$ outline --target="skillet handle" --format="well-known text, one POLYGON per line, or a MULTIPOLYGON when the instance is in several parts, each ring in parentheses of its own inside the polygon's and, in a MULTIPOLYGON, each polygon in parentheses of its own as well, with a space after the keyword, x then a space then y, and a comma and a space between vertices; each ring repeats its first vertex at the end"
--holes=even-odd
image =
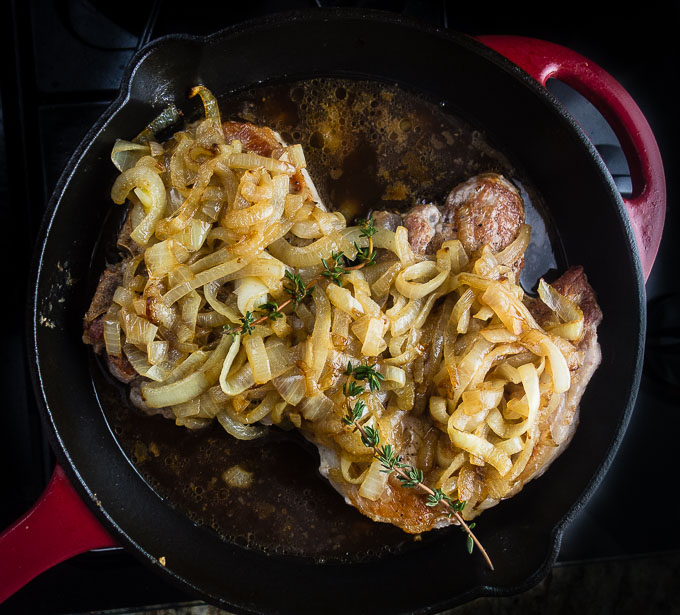
POLYGON ((118 546, 102 527, 70 484, 62 468, 57 465, 45 490, 31 510, 0 535, 0 604, 43 571, 73 556, 92 549, 118 546))
POLYGON ((662 159, 652 131, 642 112, 629 94, 614 78, 598 65, 576 52, 551 42, 520 36, 485 35, 476 37, 478 41, 493 49, 517 65, 544 86, 549 78, 557 78, 572 87, 592 103, 609 123, 620 142, 629 165, 633 187, 633 196, 623 199, 635 236, 645 281, 648 278, 659 248, 664 223, 666 204, 666 189, 662 159))

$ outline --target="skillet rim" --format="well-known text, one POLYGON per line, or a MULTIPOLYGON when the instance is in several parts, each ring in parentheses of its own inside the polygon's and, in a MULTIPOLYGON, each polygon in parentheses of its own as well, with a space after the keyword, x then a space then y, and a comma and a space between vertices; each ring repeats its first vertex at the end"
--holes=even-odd
POLYGON ((624 435, 634 407, 641 376, 646 324, 646 308, 643 279, 639 256, 631 225, 621 197, 607 169, 594 146, 573 118, 553 95, 520 68, 495 51, 461 32, 448 30, 399 15, 376 10, 327 8, 281 12, 245 21, 204 36, 181 34, 167 35, 154 40, 134 54, 123 74, 118 94, 83 138, 68 161, 49 199, 34 248, 28 292, 31 309, 27 322, 30 356, 30 371, 42 421, 47 428, 46 433, 55 454, 82 499, 114 536, 127 546, 127 550, 147 564, 164 573, 166 578, 181 588, 211 599, 238 612, 251 612, 196 587, 185 578, 162 566, 131 537, 124 532, 106 510, 96 504, 94 495, 80 474, 55 424, 43 386, 37 336, 39 325, 39 284, 43 270, 43 259, 47 240, 64 194, 92 144, 107 125, 129 102, 135 75, 144 62, 157 50, 175 41, 188 42, 202 48, 243 31, 251 31, 276 25, 280 20, 297 21, 339 21, 343 19, 367 19, 423 32, 446 39, 452 44, 466 47, 511 75, 547 102, 569 127, 572 136, 577 138, 588 154, 589 162, 595 163, 614 203, 632 253, 632 261, 638 294, 639 332, 637 341, 635 367, 627 403, 602 462, 578 498, 555 525, 550 534, 550 547, 542 565, 522 583, 506 587, 480 583, 469 590, 436 604, 431 604, 420 612, 434 612, 484 595, 493 596, 511 595, 530 589, 544 577, 557 558, 564 529, 589 499, 608 470, 624 435))

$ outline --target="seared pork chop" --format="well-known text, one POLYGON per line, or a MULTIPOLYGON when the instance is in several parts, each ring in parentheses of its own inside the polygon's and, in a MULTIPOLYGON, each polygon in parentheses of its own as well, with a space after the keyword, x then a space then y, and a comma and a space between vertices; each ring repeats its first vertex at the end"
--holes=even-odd
MULTIPOLYGON (((470 255, 488 244, 494 252, 501 251, 515 239, 524 220, 524 207, 518 190, 503 177, 493 174, 485 174, 472 178, 452 189, 443 208, 430 204, 418 205, 403 215, 403 225, 408 228, 410 245, 417 254, 432 254, 444 241, 459 238, 470 255)), ((594 292, 588 283, 582 267, 572 267, 552 284, 556 290, 576 303, 584 313, 584 333, 575 345, 579 356, 571 364, 571 386, 560 403, 539 425, 539 439, 524 470, 501 498, 493 497, 485 487, 486 475, 496 472, 490 465, 470 466, 467 473, 476 504, 464 511, 464 519, 472 519, 483 510, 520 491, 526 482, 543 474, 549 465, 568 446, 578 423, 579 402, 589 381, 602 359, 597 338, 597 329, 602 317, 594 292)), ((341 476, 338 452, 307 433, 318 446, 321 458, 320 471, 345 498, 347 502, 375 521, 391 523, 410 533, 418 533, 456 523, 439 507, 427 507, 422 495, 411 489, 404 489, 394 475, 390 477, 386 489, 375 502, 359 496, 359 485, 348 484, 341 476)), ((396 450, 400 450, 406 463, 418 466, 418 448, 425 438, 439 436, 426 412, 400 411, 390 418, 398 428, 394 433, 396 450)), ((554 313, 538 299, 524 298, 527 306, 539 325, 547 325, 554 313)), ((374 212, 375 223, 387 228, 397 223, 392 212, 374 212)), ((425 484, 433 484, 441 470, 425 471, 425 484)), ((436 319, 439 315, 434 313, 429 317, 436 319)), ((524 264, 519 261, 516 271, 524 264)))
MULTIPOLYGON (((489 246, 493 252, 501 251, 515 239, 524 221, 524 208, 520 194, 512 184, 500 175, 487 173, 472 178, 458 185, 451 191, 443 205, 420 204, 404 214, 381 211, 373 213, 374 225, 394 231, 398 226, 405 226, 409 234, 409 241, 417 258, 431 258, 446 240, 458 238, 469 255, 478 253, 483 246, 489 246)), ((577 344, 571 366, 571 387, 562 400, 540 424, 540 438, 525 468, 503 497, 509 497, 521 489, 525 482, 543 473, 549 464, 568 445, 578 421, 578 406, 585 387, 600 361, 596 329, 602 316, 592 291, 581 268, 572 268, 554 283, 554 287, 581 307, 585 318, 584 334, 577 344)), ((451 524, 452 520, 439 508, 426 506, 424 498, 417 490, 403 488, 394 476, 390 476, 386 488, 377 499, 371 500, 359 495, 360 485, 347 483, 342 476, 339 447, 332 437, 347 431, 336 415, 326 420, 323 430, 308 429, 303 422, 301 432, 318 447, 321 462, 320 471, 348 503, 373 520, 394 524, 407 532, 416 533, 451 524)), ((424 470, 425 484, 434 484, 442 469, 432 457, 422 458, 423 443, 435 441, 443 435, 433 423, 424 407, 433 391, 433 384, 427 378, 418 384, 415 394, 416 402, 410 410, 393 410, 389 417, 395 447, 405 462, 424 470)), ((84 341, 92 345, 96 352, 104 352, 103 320, 122 277, 121 265, 113 265, 104 271, 90 308, 84 319, 84 341)), ((490 465, 468 465, 459 480, 459 492, 471 493, 472 505, 463 512, 468 520, 500 500, 484 487, 488 473, 494 472, 490 465)), ((272 130, 243 123, 226 122, 223 129, 228 140, 239 139, 246 149, 267 157, 284 144, 272 130)), ((111 373, 120 380, 130 384, 131 401, 145 412, 173 416, 169 408, 151 409, 142 401, 139 386, 143 379, 138 376, 125 356, 107 356, 111 373)), ((306 189, 320 208, 325 209, 310 177, 304 170, 291 178, 291 192, 296 193, 306 189)), ((553 313, 540 301, 525 299, 527 306, 539 325, 547 325, 553 313)), ((131 227, 128 219, 120 232, 118 244, 134 256, 138 249, 129 239, 131 227)), ((329 361, 340 375, 348 363, 342 352, 330 349, 329 361)), ((428 316, 432 322, 440 320, 445 306, 440 305, 428 316)), ((424 349, 422 358, 424 365, 440 350, 424 349)), ((147 312, 153 312, 153 295, 147 301, 147 312)), ((517 272, 522 265, 521 261, 512 268, 517 272)), ((154 322, 153 314, 148 313, 149 321, 154 322)))

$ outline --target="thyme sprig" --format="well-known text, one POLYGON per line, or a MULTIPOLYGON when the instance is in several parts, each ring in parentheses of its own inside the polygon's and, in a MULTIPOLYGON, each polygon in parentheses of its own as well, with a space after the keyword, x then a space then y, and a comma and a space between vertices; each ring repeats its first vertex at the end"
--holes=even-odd
POLYGON ((355 242, 354 243, 355 248, 357 252, 356 258, 362 266, 371 266, 375 264, 376 251, 370 249, 370 247, 362 248, 355 242))
MULTIPOLYGON (((466 545, 468 553, 472 553, 475 544, 485 559, 490 569, 495 569, 487 553, 472 531, 476 523, 466 524, 461 514, 467 502, 453 499, 439 488, 433 489, 425 484, 423 471, 402 461, 402 456, 397 453, 392 444, 381 444, 379 428, 361 423, 366 416, 366 403, 360 399, 353 404, 348 400, 348 411, 341 421, 358 432, 365 447, 372 449, 373 455, 381 464, 383 473, 393 474, 404 488, 418 489, 428 495, 425 504, 429 507, 444 506, 449 517, 454 517, 466 535, 466 545)), ((348 398, 358 396, 364 392, 363 386, 358 386, 354 380, 366 380, 372 390, 380 390, 381 374, 375 370, 375 364, 370 367, 367 360, 364 365, 353 366, 350 361, 344 373, 351 379, 343 385, 343 391, 348 398)))
POLYGON ((341 287, 342 287, 342 281, 339 277, 347 272, 345 268, 344 255, 342 251, 336 254, 333 250, 331 256, 332 265, 329 265, 325 258, 320 258, 324 268, 324 270, 321 275, 328 278, 332 282, 341 287))
POLYGON ((374 225, 374 221, 372 216, 369 217, 360 221, 361 235, 370 239, 372 237, 378 232, 374 225))
POLYGON ((254 328, 254 325, 260 321, 256 321, 254 316, 252 312, 246 311, 245 315, 240 319, 241 325, 240 327, 230 328, 225 328, 225 332, 233 337, 240 335, 251 334, 254 328))
POLYGON ((291 300, 293 304, 293 309, 296 310, 299 305, 306 297, 310 295, 314 287, 313 283, 306 284, 302 279, 300 275, 286 270, 285 277, 292 283, 288 285, 284 285, 283 289, 287 293, 291 295, 291 300))
POLYGON ((224 326, 224 333, 233 336, 251 334, 255 326, 267 320, 274 320, 284 317, 283 309, 292 304, 294 311, 310 295, 318 283, 325 277, 339 286, 343 286, 340 276, 353 270, 357 270, 375 263, 375 251, 372 238, 377 231, 374 225, 373 218, 369 217, 360 221, 361 231, 361 236, 368 238, 369 244, 367 248, 362 249, 355 243, 359 264, 350 267, 346 265, 346 258, 343 252, 331 252, 330 265, 325 258, 321 259, 324 269, 320 275, 305 283, 299 274, 286 271, 285 276, 289 283, 283 284, 283 289, 290 297, 279 304, 274 300, 267 302, 255 309, 259 312, 264 312, 264 315, 256 319, 251 312, 246 312, 245 316, 240 319, 241 326, 237 327, 224 326))

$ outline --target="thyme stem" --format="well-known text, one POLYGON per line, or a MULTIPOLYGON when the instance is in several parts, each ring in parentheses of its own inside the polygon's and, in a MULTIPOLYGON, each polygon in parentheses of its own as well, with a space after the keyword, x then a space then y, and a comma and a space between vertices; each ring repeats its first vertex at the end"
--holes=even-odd
MULTIPOLYGON (((487 563, 490 569, 495 570, 492 562, 486 551, 460 513, 451 503, 447 498, 441 498, 436 492, 421 481, 416 481, 414 486, 435 499, 437 503, 446 506, 448 512, 457 520, 461 527, 472 540, 480 551, 487 563)), ((403 468, 403 464, 391 463, 390 469, 403 479, 402 482, 409 482, 413 481, 413 476, 408 474, 403 468)), ((354 426, 354 430, 360 432, 363 438, 365 444, 372 439, 363 426, 359 423, 359 419, 354 419, 351 424, 354 426)), ((377 446, 369 445, 378 461, 383 459, 385 455, 377 446)))

